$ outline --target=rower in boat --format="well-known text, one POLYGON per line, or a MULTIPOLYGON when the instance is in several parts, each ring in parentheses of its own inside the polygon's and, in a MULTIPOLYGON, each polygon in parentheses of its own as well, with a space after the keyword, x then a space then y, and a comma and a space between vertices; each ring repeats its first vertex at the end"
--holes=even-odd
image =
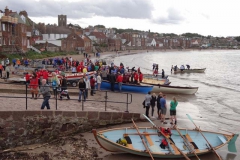
POLYGON ((184 65, 181 65, 180 69, 182 72, 185 68, 184 65))

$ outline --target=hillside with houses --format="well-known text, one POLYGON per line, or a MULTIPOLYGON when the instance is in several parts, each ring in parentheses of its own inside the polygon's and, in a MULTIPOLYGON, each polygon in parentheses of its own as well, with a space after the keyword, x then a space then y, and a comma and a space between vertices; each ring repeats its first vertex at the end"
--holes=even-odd
POLYGON ((4 10, 0 10, 0 53, 15 54, 27 53, 30 49, 39 53, 46 51, 59 52, 57 51, 70 52, 89 53, 93 52, 116 51, 142 49, 160 49, 164 50, 169 49, 189 49, 193 48, 197 49, 212 48, 221 48, 237 49, 240 44, 235 37, 215 37, 209 36, 205 37, 197 34, 192 34, 188 33, 180 35, 172 34, 167 34, 153 33, 149 31, 141 31, 130 29, 105 28, 103 25, 89 26, 85 28, 81 28, 79 24, 67 24, 67 15, 58 15, 58 24, 54 24, 34 23, 29 17, 27 11, 21 11, 18 13, 9 9, 7 6, 4 10))

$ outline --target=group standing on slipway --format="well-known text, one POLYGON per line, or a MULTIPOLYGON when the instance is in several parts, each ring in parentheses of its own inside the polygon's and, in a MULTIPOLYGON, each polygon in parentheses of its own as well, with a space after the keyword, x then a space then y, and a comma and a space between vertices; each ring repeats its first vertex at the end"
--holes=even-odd
MULTIPOLYGON (((151 118, 155 118, 154 115, 154 109, 157 102, 157 119, 161 121, 163 124, 167 124, 165 117, 167 112, 168 112, 168 106, 166 98, 167 96, 161 92, 160 92, 158 96, 156 97, 155 93, 148 92, 148 93, 145 97, 144 101, 143 102, 143 108, 145 108, 145 115, 150 118, 149 113, 150 106, 152 108, 151 117, 151 118)), ((178 105, 178 103, 175 97, 172 98, 174 99, 170 102, 169 106, 170 106, 169 110, 171 118, 171 120, 170 124, 177 124, 176 112, 176 108, 178 105)))

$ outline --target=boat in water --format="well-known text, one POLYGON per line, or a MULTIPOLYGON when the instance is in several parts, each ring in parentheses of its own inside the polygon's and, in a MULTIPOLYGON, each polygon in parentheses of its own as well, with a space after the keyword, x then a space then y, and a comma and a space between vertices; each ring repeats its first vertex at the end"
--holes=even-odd
POLYGON ((153 87, 152 92, 157 93, 161 92, 163 93, 180 94, 194 94, 198 91, 198 87, 189 87, 185 86, 187 87, 180 86, 164 85, 163 83, 163 85, 160 83, 164 81, 159 80, 161 81, 154 79, 156 80, 152 79, 144 79, 141 84, 144 85, 153 85, 153 87))
POLYGON ((174 70, 174 74, 181 73, 204 73, 206 69, 207 68, 202 68, 200 69, 182 69, 184 70, 177 69, 175 72, 174 70))
POLYGON ((228 147, 236 149, 235 146, 235 142, 239 134, 226 134, 214 132, 185 129, 175 129, 171 130, 171 135, 166 142, 166 137, 159 133, 159 129, 152 127, 126 127, 124 128, 116 128, 99 131, 93 130, 94 136, 98 144, 104 149, 111 152, 131 153, 132 154, 154 158, 181 158, 186 156, 191 157, 200 155, 212 152, 222 147, 226 144, 229 143, 228 147), (207 140, 206 142, 205 137, 207 140), (171 141, 168 140, 171 139, 171 141))
MULTIPOLYGON (((122 91, 124 92, 128 92, 143 93, 149 93, 147 92, 152 91, 153 87, 153 85, 149 85, 133 84, 123 83, 122 86, 122 91)), ((101 89, 108 90, 112 89, 111 88, 111 85, 109 81, 103 80, 101 84, 101 89)), ((115 83, 114 85, 114 89, 118 91, 119 91, 119 88, 118 83, 115 83)))

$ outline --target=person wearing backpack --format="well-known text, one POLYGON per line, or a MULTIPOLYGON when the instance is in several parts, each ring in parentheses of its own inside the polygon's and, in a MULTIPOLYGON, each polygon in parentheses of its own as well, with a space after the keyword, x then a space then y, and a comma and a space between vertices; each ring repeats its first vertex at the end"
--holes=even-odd
POLYGON ((52 80, 51 78, 52 85, 54 96, 54 98, 57 98, 58 94, 57 93, 57 89, 60 84, 60 82, 55 72, 52 72, 52 80))

